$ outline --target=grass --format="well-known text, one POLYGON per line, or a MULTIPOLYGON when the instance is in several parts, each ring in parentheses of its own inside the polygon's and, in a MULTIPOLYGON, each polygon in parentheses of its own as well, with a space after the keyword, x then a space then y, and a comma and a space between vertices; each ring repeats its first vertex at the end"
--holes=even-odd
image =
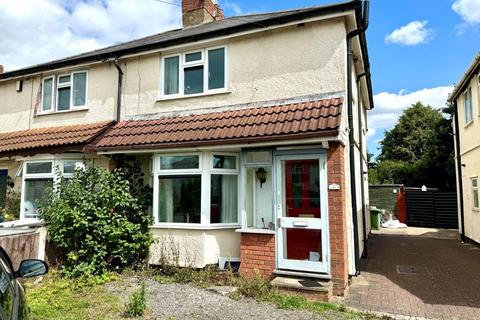
MULTIPOLYGON (((92 282, 77 281, 63 278, 57 273, 52 270, 50 274, 43 279, 40 283, 30 282, 24 283, 27 295, 29 305, 33 319, 40 320, 85 320, 98 319, 103 320, 118 319, 124 307, 119 298, 115 295, 106 293, 101 280, 91 281, 92 282)), ((115 281, 115 278, 109 281, 115 281)))

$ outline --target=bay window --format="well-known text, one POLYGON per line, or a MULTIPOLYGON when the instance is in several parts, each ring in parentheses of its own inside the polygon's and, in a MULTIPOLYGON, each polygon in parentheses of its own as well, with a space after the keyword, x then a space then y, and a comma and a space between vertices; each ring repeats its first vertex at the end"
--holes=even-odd
POLYGON ((206 93, 213 93, 226 88, 226 66, 225 47, 212 48, 204 49, 162 57, 162 96, 165 97, 185 96, 206 93))
POLYGON ((37 161, 28 161, 24 163, 23 169, 21 218, 37 218, 38 214, 37 210, 38 204, 45 200, 46 190, 54 184, 62 176, 68 178, 74 177, 73 176, 75 169, 83 167, 83 163, 82 160, 41 160, 37 161))
POLYGON ((57 76, 52 76, 44 78, 42 84, 42 100, 40 113, 45 113, 67 111, 86 106, 87 94, 87 71, 80 71, 78 72, 74 72, 57 76))
POLYGON ((191 154, 156 155, 153 162, 154 178, 154 213, 157 222, 163 224, 201 225, 218 224, 238 224, 238 155, 232 154, 221 154, 204 152, 191 154))
POLYGON ((272 153, 268 150, 256 150, 254 151, 247 151, 244 153, 245 181, 245 209, 246 217, 244 217, 243 229, 255 229, 274 230, 273 188, 272 153))

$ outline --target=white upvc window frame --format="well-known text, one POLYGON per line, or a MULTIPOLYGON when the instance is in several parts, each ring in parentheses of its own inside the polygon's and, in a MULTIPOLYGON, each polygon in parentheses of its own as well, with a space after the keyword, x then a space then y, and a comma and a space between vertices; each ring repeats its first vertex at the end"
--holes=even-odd
POLYGON ((472 95, 472 91, 471 87, 468 87, 463 94, 463 100, 464 98, 463 104, 464 106, 463 111, 464 109, 464 120, 465 126, 467 126, 473 122, 473 108, 472 95), (467 112, 467 97, 469 97, 469 105, 468 114, 467 112), (469 114, 469 117, 466 115, 469 114))
POLYGON ((214 152, 205 151, 201 152, 189 152, 175 153, 155 154, 153 157, 152 170, 153 168, 153 199, 152 212, 154 220, 153 227, 166 228, 191 229, 209 229, 238 228, 240 225, 240 167, 239 153, 221 152, 214 152), (201 219, 199 223, 159 222, 160 217, 159 210, 160 206, 159 193, 159 177, 164 176, 173 176, 176 175, 201 175, 201 202, 200 206, 201 214, 201 219), (237 183, 237 223, 210 223, 211 179, 211 174, 229 174, 238 176, 237 183), (188 156, 195 155, 199 156, 199 169, 160 169, 160 158, 167 156, 188 156), (217 169, 213 168, 213 159, 214 155, 236 156, 236 169, 217 169))
POLYGON ((89 75, 88 70, 79 70, 68 73, 64 73, 56 75, 51 75, 47 76, 42 79, 42 87, 41 102, 38 114, 42 114, 61 113, 84 109, 87 108, 88 94, 89 75), (80 74, 85 72, 85 104, 77 106, 74 106, 73 95, 74 97, 74 81, 73 81, 75 74, 80 74), (58 110, 58 89, 66 87, 70 87, 69 109, 65 110, 58 110), (44 96, 43 89, 45 86, 45 81, 51 79, 52 79, 51 105, 48 110, 43 110, 43 104, 44 96), (70 76, 70 81, 67 83, 59 83, 59 79, 64 76, 70 76))
POLYGON ((49 76, 42 79, 42 87, 41 100, 39 113, 49 113, 54 111, 55 101, 55 82, 56 84, 55 76, 49 76), (44 93, 43 89, 45 88, 45 81, 47 81, 48 80, 52 80, 51 97, 50 108, 47 110, 43 110, 44 100, 44 93))
POLYGON ((480 71, 477 76, 477 114, 480 118, 480 71))
MULTIPOLYGON (((79 157, 73 158, 68 157, 59 159, 53 157, 49 157, 44 159, 27 160, 23 161, 22 168, 22 176, 20 212, 20 220, 26 219, 25 204, 25 192, 26 180, 31 179, 52 179, 53 186, 63 177, 67 178, 71 178, 75 175, 71 173, 64 173, 64 162, 84 162, 84 160, 77 158, 79 157), (52 170, 48 173, 27 173, 27 165, 33 163, 51 163, 52 170), (60 176, 58 173, 57 168, 60 168, 60 176)), ((30 218, 38 219, 38 215, 37 217, 27 217, 30 218)))
MULTIPOLYGON (((248 149, 242 151, 242 180, 241 184, 242 192, 242 213, 241 226, 243 231, 249 231, 255 233, 273 233, 273 230, 257 228, 252 226, 248 226, 247 199, 247 191, 248 185, 247 180, 248 169, 253 168, 257 168, 262 167, 271 169, 271 175, 269 178, 272 184, 272 221, 275 222, 275 204, 274 185, 275 173, 273 157, 273 151, 269 149, 248 149), (269 161, 253 161, 251 162, 247 161, 247 154, 251 152, 267 152, 271 155, 269 161)), ((254 190, 253 195, 253 208, 255 208, 255 201, 256 197, 255 190, 255 185, 253 185, 254 190)), ((253 215, 253 221, 256 221, 257 214, 254 210, 253 215)), ((254 181, 257 177, 253 177, 254 181)))
POLYGON ((220 45, 211 47, 165 55, 161 57, 160 80, 160 100, 169 99, 194 97, 215 94, 220 93, 224 93, 228 91, 228 50, 227 45, 220 45), (209 65, 208 52, 217 49, 224 49, 224 88, 209 89, 209 71, 209 65), (165 94, 164 86, 165 80, 165 58, 179 57, 179 84, 178 93, 174 94, 165 94), (185 84, 185 68, 194 67, 197 66, 203 66, 203 92, 192 94, 184 94, 185 84), (191 62, 186 62, 186 57, 188 54, 201 52, 202 58, 191 62))
POLYGON ((475 211, 479 211, 480 209, 480 202, 479 185, 479 181, 478 176, 475 176, 470 178, 470 184, 472 195, 472 207, 475 211), (475 198, 474 194, 476 193, 477 195, 477 204, 475 204, 475 198), (476 182, 476 186, 473 185, 474 183, 473 184, 474 180, 476 182))

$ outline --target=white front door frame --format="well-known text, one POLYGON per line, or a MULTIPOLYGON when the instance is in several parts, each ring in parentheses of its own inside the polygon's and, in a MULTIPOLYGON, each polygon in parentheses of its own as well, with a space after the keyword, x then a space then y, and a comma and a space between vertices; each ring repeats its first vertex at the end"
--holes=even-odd
POLYGON ((274 166, 275 164, 275 198, 276 232, 276 243, 275 247, 276 253, 276 268, 280 270, 285 270, 330 274, 330 243, 328 225, 328 190, 326 154, 325 150, 306 151, 296 150, 296 152, 283 152, 275 155, 274 166), (299 218, 285 217, 283 181, 284 181, 284 174, 282 164, 282 160, 311 160, 317 158, 319 162, 320 188, 320 206, 321 218, 299 218), (322 261, 296 260, 287 259, 284 255, 284 238, 283 233, 286 228, 296 228, 316 230, 321 230, 322 248, 322 261))

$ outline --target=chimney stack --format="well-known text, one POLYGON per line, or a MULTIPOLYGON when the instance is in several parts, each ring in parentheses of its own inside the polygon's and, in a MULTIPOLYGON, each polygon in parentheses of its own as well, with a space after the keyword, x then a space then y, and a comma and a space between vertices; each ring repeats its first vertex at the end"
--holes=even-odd
POLYGON ((182 0, 182 14, 183 28, 186 28, 199 25, 203 23, 210 22, 216 20, 220 20, 224 19, 224 13, 217 3, 217 0, 182 0))
POLYGON ((4 71, 4 69, 3 65, 0 64, 0 73, 1 75, 4 71))

